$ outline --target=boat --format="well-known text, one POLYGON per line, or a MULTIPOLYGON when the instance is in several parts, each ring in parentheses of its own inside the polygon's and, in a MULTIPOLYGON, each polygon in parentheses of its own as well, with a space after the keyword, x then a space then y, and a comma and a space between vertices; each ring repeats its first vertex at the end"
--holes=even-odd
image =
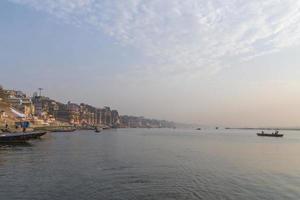
POLYGON ((15 133, 1 133, 0 136, 0 143, 20 143, 25 142, 32 139, 37 139, 46 134, 48 132, 42 131, 44 132, 31 132, 25 133, 27 132, 15 133))
POLYGON ((273 134, 261 133, 257 133, 257 136, 261 136, 270 137, 282 137, 285 135, 281 134, 277 134, 271 133, 273 134))
POLYGON ((277 132, 276 130, 275 133, 265 133, 262 131, 261 133, 257 133, 257 136, 270 137, 283 137, 284 135, 283 134, 279 134, 278 130, 277 132))
POLYGON ((95 132, 97 133, 101 132, 101 129, 97 127, 95 127, 95 132))
POLYGON ((201 130, 201 128, 197 128, 196 130, 201 130))

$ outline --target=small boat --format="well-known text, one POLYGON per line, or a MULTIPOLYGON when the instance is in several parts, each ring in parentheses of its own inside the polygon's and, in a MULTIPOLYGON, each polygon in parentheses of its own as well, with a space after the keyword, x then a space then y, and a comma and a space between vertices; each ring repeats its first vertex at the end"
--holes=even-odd
POLYGON ((196 130, 201 130, 201 128, 197 128, 196 130))
POLYGON ((278 130, 277 132, 276 130, 275 133, 265 133, 262 131, 261 133, 257 133, 257 136, 272 137, 283 137, 284 135, 283 134, 279 134, 278 130))
POLYGON ((101 129, 97 127, 95 129, 96 134, 97 133, 101 132, 101 129))
POLYGON ((32 139, 37 139, 46 134, 47 132, 43 131, 45 132, 31 132, 25 133, 27 132, 15 133, 1 133, 0 136, 0 143, 20 143, 25 142, 32 139))

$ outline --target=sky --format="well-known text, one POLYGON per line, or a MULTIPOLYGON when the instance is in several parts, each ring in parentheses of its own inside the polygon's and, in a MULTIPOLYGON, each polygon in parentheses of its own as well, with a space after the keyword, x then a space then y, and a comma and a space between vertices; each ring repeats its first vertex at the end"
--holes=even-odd
POLYGON ((44 88, 43 94, 63 102, 71 101, 77 103, 84 102, 99 107, 110 106, 123 114, 215 126, 259 127, 264 126, 289 127, 300 127, 300 0, 253 0, 249 1, 239 0, 143 0, 1 0, 0 6, 0 83, 6 88, 22 90, 30 95, 40 87, 44 88))

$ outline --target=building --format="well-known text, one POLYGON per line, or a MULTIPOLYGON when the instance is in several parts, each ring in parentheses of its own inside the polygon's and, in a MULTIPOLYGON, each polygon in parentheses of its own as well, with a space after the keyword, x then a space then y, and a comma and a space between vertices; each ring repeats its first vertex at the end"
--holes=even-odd
POLYGON ((86 125, 95 126, 99 121, 99 119, 97 117, 99 116, 98 109, 94 107, 87 104, 80 103, 80 122, 82 125, 86 125))
POLYGON ((111 113, 112 126, 115 127, 119 127, 120 125, 120 118, 119 114, 117 110, 112 110, 111 113))
POLYGON ((59 112, 60 106, 59 108, 59 103, 47 97, 39 96, 35 96, 37 95, 33 96, 31 100, 32 100, 34 107, 34 111, 35 109, 34 115, 38 117, 39 119, 43 119, 45 121, 55 121, 55 119, 57 116, 59 112))
POLYGON ((19 91, 9 90, 7 90, 5 91, 6 95, 6 102, 12 107, 26 115, 28 117, 33 117, 34 113, 35 113, 35 109, 33 104, 31 98, 27 97, 23 92, 19 91))
POLYGON ((69 123, 76 125, 79 125, 80 123, 80 106, 78 104, 72 103, 69 101, 67 104, 67 109, 69 117, 68 116, 69 120, 69 123))

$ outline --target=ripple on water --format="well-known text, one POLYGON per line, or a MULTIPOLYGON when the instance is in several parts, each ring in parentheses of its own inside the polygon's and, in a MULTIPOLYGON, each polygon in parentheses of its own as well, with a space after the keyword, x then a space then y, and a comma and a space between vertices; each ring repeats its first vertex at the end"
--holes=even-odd
POLYGON ((198 134, 192 131, 166 130, 161 129, 152 134, 151 130, 124 130, 112 131, 103 135, 96 135, 89 132, 78 132, 74 134, 53 134, 50 139, 35 142, 28 146, 0 146, 0 179, 1 183, 0 192, 0 199, 19 199, 30 200, 35 199, 52 200, 95 199, 116 200, 131 199, 135 200, 202 199, 208 200, 221 199, 241 199, 245 200, 262 199, 300 199, 300 174, 298 169, 299 163, 295 161, 300 152, 297 142, 299 139, 297 135, 292 135, 297 140, 271 140, 261 139, 245 133, 220 135, 216 133, 198 134), (286 160, 282 151, 289 152, 290 158, 286 160), (279 163, 280 167, 274 167, 271 163, 279 163), (281 148, 275 154, 268 151, 275 152, 274 148, 281 148), (286 161, 289 168, 284 167, 286 161))

